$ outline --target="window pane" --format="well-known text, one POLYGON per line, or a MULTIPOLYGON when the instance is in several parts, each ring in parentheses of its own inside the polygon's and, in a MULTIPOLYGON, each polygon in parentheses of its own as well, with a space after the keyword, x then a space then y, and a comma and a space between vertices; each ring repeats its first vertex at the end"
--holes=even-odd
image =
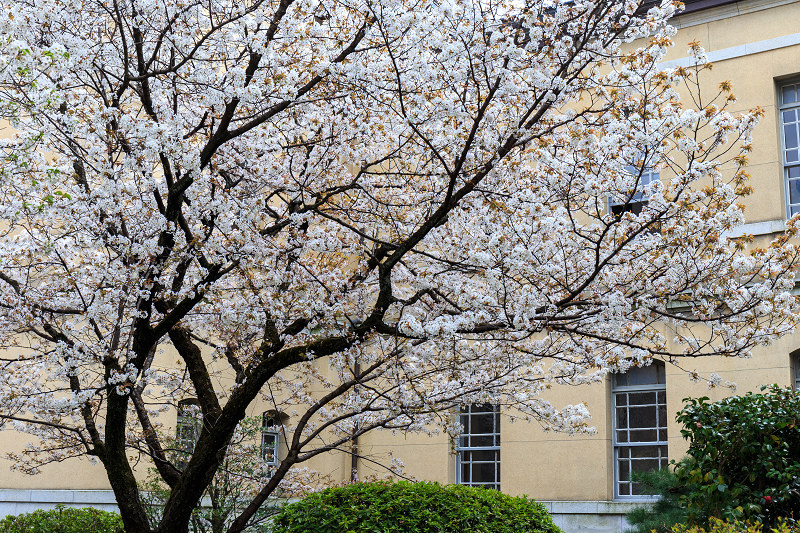
POLYGON ((800 179, 789 179, 788 183, 790 202, 791 204, 795 204, 800 203, 800 179))
POLYGON ((644 428, 655 427, 657 426, 656 409, 655 407, 631 407, 629 410, 629 424, 631 428, 644 428))
POLYGON ((784 153, 786 153, 786 162, 788 163, 792 163, 800 161, 800 159, 798 156, 798 150, 788 150, 784 153))
POLYGON ((464 461, 494 461, 496 457, 497 453, 495 450, 482 450, 472 451, 466 450, 462 452, 464 461))
POLYGON ((631 386, 653 384, 660 384, 665 383, 664 376, 664 370, 663 363, 654 362, 650 365, 645 367, 635 368, 631 368, 628 372, 628 384, 631 386))
POLYGON ((800 178, 800 166, 794 166, 788 168, 788 175, 790 179, 800 178))
POLYGON ((798 138, 797 133, 798 123, 788 124, 784 126, 784 140, 786 149, 793 149, 798 147, 798 138))
POLYGON ((793 85, 789 85, 782 88, 782 103, 785 104, 793 103, 797 101, 796 97, 796 93, 795 88, 797 87, 793 85))
POLYGON ((783 121, 786 125, 788 123, 795 122, 797 117, 796 110, 789 110, 782 113, 783 121))
POLYGON ((617 428, 624 429, 622 428, 627 428, 627 408, 617 408, 617 428))
POLYGON ((631 461, 631 472, 650 472, 659 469, 660 463, 658 459, 635 459, 631 461))
POLYGON ((631 453, 631 458, 650 458, 659 457, 659 451, 662 446, 637 446, 633 447, 630 447, 631 453))
POLYGON ((481 414, 479 415, 473 415, 471 419, 471 429, 470 433, 475 434, 489 434, 494 432, 494 414, 481 414))
POLYGON ((653 429, 649 429, 645 430, 629 430, 630 438, 630 442, 653 442, 657 440, 657 430, 653 429))
POLYGON ((633 405, 647 405, 656 403, 656 391, 652 392, 645 392, 631 393, 629 394, 630 404, 633 405))
POLYGON ((494 483, 495 479, 495 463, 474 463, 472 466, 472 482, 494 483))
POLYGON ((496 444, 494 435, 472 435, 470 439, 470 447, 478 447, 493 446, 496 444))
POLYGON ((618 467, 619 477, 620 481, 629 481, 630 477, 629 464, 629 460, 618 461, 618 467))
POLYGON ((461 466, 461 483, 470 483, 472 479, 470 474, 470 470, 471 464, 469 463, 463 463, 461 466))
POLYGON ((628 441, 628 432, 624 430, 617 430, 616 434, 616 438, 617 442, 623 443, 627 443, 628 441))

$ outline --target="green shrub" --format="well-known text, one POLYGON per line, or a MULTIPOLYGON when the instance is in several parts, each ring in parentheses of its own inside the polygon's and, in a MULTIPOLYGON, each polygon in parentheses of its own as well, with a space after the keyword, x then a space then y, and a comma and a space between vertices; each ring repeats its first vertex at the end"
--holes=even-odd
POLYGON ((724 521, 713 517, 706 528, 698 526, 690 526, 682 524, 678 524, 671 529, 669 533, 800 533, 800 529, 784 521, 779 521, 774 528, 765 529, 763 525, 759 523, 755 523, 738 521, 724 521))
POLYGON ((298 502, 285 507, 276 517, 273 533, 464 533, 560 533, 543 506, 525 497, 511 497, 494 490, 454 485, 443 486, 436 483, 381 482, 348 485, 344 487, 329 489, 313 494, 298 502))
POLYGON ((686 490, 680 483, 674 472, 669 468, 665 468, 652 472, 633 472, 633 480, 641 485, 645 494, 658 495, 659 499, 649 505, 632 510, 626 514, 626 519, 631 526, 630 533, 670 533, 672 526, 687 521, 687 511, 681 502, 681 498, 686 494, 686 490))
POLYGON ((0 533, 124 533, 122 521, 118 514, 91 508, 71 508, 59 506, 51 510, 38 510, 32 513, 9 516, 0 521, 0 533))
POLYGON ((676 419, 683 425, 682 435, 690 441, 688 455, 676 465, 675 472, 679 483, 687 489, 687 493, 682 499, 689 513, 689 522, 693 524, 706 524, 710 518, 715 517, 730 521, 747 520, 764 523, 768 527, 774 527, 782 517, 796 517, 800 507, 800 394, 790 389, 781 388, 775 385, 765 393, 731 397, 711 404, 707 398, 690 399, 676 419))

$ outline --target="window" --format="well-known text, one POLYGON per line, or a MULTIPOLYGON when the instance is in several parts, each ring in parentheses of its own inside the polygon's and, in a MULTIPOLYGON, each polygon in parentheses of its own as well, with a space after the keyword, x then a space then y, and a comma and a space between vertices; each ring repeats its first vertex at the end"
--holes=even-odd
POLYGON ((488 404, 474 404, 466 407, 460 414, 460 422, 463 427, 463 432, 459 438, 456 450, 456 482, 463 485, 480 486, 500 490, 500 425, 499 406, 488 404))
POLYGON ((800 391, 800 351, 796 351, 791 355, 792 365, 792 384, 795 391, 800 391))
MULTIPOLYGON (((641 171, 637 166, 631 165, 625 167, 626 171, 633 176, 638 179, 635 191, 622 192, 615 196, 609 198, 609 209, 612 214, 619 215, 625 212, 630 212, 636 215, 640 214, 643 208, 648 202, 647 197, 650 184, 660 179, 660 174, 658 170, 648 166, 644 166, 641 171)), ((646 163, 640 162, 643 166, 646 163)))
POLYGON ((177 454, 176 467, 182 470, 187 464, 190 456, 194 449, 196 443, 199 438, 202 420, 202 416, 196 398, 190 398, 179 401, 177 408, 176 439, 177 454))
POLYGON ((280 437, 282 425, 280 415, 275 411, 267 411, 262 414, 261 441, 261 455, 267 465, 277 465, 279 461, 280 443, 280 437))
POLYGON ((785 179, 787 210, 787 216, 792 216, 800 211, 800 79, 780 87, 779 96, 780 105, 779 106, 782 142, 782 159, 785 179))
POLYGON ((631 369, 626 373, 613 375, 612 390, 614 415, 613 420, 613 436, 615 471, 615 498, 641 498, 643 494, 640 485, 631 481, 631 472, 642 472, 656 470, 668 465, 666 390, 665 383, 665 367, 663 362, 655 361, 649 366, 631 369))

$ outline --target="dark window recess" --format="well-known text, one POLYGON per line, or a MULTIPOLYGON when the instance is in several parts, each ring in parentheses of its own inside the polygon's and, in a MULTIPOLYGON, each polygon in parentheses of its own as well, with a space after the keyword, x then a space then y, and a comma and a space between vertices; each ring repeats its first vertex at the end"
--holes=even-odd
POLYGON ((457 454, 456 482, 460 484, 500 489, 500 428, 499 407, 489 404, 473 404, 464 408, 459 415, 459 420, 463 427, 463 433, 458 439, 456 450, 457 454))
POLYGON ((650 471, 665 467, 668 463, 666 389, 665 364, 655 360, 651 365, 639 368, 632 368, 627 373, 613 375, 612 390, 614 415, 613 420, 614 429, 613 434, 615 470, 615 496, 621 498, 634 498, 643 495, 641 487, 632 481, 631 473, 650 471))

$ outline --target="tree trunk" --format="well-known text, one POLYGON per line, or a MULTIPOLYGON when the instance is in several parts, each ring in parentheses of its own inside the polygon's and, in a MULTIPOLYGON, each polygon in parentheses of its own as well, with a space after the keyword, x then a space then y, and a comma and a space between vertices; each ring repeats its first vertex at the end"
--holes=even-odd
POLYGON ((136 480, 127 458, 126 453, 125 433, 128 397, 124 395, 118 395, 114 389, 109 390, 107 414, 106 437, 103 453, 101 457, 118 505, 126 533, 151 533, 150 525, 143 505, 139 497, 139 492, 136 480))

